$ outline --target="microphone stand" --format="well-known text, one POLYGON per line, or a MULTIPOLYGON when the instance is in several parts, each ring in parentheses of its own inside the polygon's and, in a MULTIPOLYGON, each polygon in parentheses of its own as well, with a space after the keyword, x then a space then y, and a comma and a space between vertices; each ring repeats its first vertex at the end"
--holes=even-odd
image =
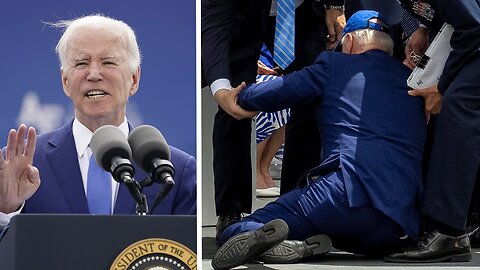
POLYGON ((150 176, 140 182, 141 189, 146 186, 149 186, 156 182, 160 184, 164 184, 163 189, 159 191, 154 199, 150 212, 151 214, 156 207, 168 194, 175 184, 173 178, 174 173, 175 173, 173 165, 169 160, 157 159, 155 162, 155 169, 150 176))
POLYGON ((133 177, 134 172, 133 167, 128 161, 127 163, 124 159, 120 159, 115 162, 113 162, 112 167, 112 174, 115 179, 120 179, 119 183, 120 182, 125 184, 129 190, 135 201, 137 202, 136 207, 136 213, 139 215, 147 215, 148 211, 148 206, 147 202, 146 197, 141 191, 142 187, 133 177))
POLYGON ((154 199, 154 201, 152 205, 151 212, 153 212, 153 211, 160 202, 167 196, 170 191, 174 186, 174 184, 173 180, 171 181, 166 180, 163 190, 160 191, 154 199))
POLYGON ((142 216, 147 215, 148 211, 148 206, 145 194, 141 193, 142 199, 142 204, 137 203, 136 206, 136 212, 137 214, 142 216))
POLYGON ((148 206, 145 194, 141 192, 141 187, 139 183, 133 179, 129 177, 124 181, 124 182, 137 203, 136 206, 136 213, 139 215, 146 215, 148 212, 148 206))

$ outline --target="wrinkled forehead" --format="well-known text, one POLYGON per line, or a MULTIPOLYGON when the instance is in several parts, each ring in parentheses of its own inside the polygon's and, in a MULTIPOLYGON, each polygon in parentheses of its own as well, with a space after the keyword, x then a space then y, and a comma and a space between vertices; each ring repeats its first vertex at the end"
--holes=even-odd
POLYGON ((83 27, 75 30, 73 33, 67 44, 67 54, 71 56, 79 54, 91 54, 91 56, 99 56, 105 54, 111 54, 118 57, 125 56, 126 52, 126 43, 119 33, 106 28, 96 27, 83 27))

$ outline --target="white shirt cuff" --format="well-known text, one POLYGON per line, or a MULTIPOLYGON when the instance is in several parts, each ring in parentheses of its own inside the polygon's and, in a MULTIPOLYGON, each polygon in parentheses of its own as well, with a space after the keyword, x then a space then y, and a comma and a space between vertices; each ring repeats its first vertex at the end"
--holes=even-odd
POLYGON ((225 78, 221 78, 216 80, 209 86, 212 92, 213 97, 217 91, 221 89, 226 89, 228 90, 233 89, 229 80, 225 78))
POLYGON ((0 228, 2 228, 9 224, 11 218, 16 215, 20 214, 24 206, 24 203, 23 203, 20 208, 20 209, 14 212, 7 214, 0 212, 0 228))

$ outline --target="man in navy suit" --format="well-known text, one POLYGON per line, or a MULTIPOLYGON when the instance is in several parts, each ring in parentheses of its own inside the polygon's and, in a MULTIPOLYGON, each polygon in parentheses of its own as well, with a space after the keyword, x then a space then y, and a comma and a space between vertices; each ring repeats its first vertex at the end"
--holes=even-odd
POLYGON ((388 34, 389 30, 382 15, 374 11, 366 10, 355 13, 348 21, 343 32, 342 52, 324 52, 319 55, 315 64, 279 79, 264 83, 254 84, 241 91, 238 96, 239 105, 249 111, 273 111, 299 104, 310 104, 315 107, 317 127, 320 131, 322 146, 319 150, 322 154, 323 160, 305 175, 304 184, 224 230, 220 240, 223 244, 211 263, 215 269, 229 268, 246 262, 262 254, 261 260, 268 262, 294 262, 312 255, 326 253, 332 245, 340 249, 362 254, 381 255, 400 246, 402 237, 418 238, 420 227, 419 197, 421 193, 421 167, 426 125, 423 100, 407 95, 406 81, 410 69, 391 56, 393 52, 393 42, 388 34))
MULTIPOLYGON (((124 22, 100 15, 92 15, 61 23, 56 26, 64 27, 65 31, 58 43, 56 49, 61 65, 62 83, 64 92, 72 101, 75 108, 75 118, 59 129, 36 137, 35 130, 22 124, 19 129, 10 131, 6 149, 6 156, 0 155, 0 216, 5 224, 11 215, 21 212, 30 213, 88 213, 93 206, 87 203, 87 187, 92 179, 88 179, 91 153, 89 145, 93 132, 103 125, 115 125, 127 136, 130 129, 125 113, 128 99, 137 92, 140 78, 140 53, 133 30, 124 22), (24 144, 24 137, 28 132, 27 139, 24 144)), ((192 215, 196 214, 196 166, 194 158, 178 149, 171 147, 171 160, 176 170, 174 180, 176 184, 164 201, 155 209, 154 214, 179 214, 192 215)), ((110 195, 104 198, 111 206, 107 212, 117 214, 135 214, 135 203, 124 185, 120 185, 108 176, 112 185, 110 195)), ((158 184, 143 190, 150 205, 158 190, 158 184)), ((145 175, 137 174, 136 179, 143 179, 145 175)))
MULTIPOLYGON (((476 0, 466 0, 450 1, 446 0, 426 1, 418 1, 402 0, 402 6, 427 27, 428 31, 436 33, 444 22, 453 26, 454 30, 450 43, 453 50, 450 52, 438 84, 424 89, 412 90, 410 94, 425 97, 425 111, 429 114, 438 114, 422 200, 422 212, 425 214, 430 227, 424 237, 415 248, 409 249, 401 253, 392 254, 385 259, 392 262, 422 262, 469 261, 472 257, 470 240, 465 230, 469 209, 475 201, 472 197, 477 195, 474 190, 478 177, 480 158, 480 93, 480 17, 480 2, 476 0)), ((427 32, 422 26, 407 44, 407 50, 420 54, 427 46, 426 39, 427 32)))

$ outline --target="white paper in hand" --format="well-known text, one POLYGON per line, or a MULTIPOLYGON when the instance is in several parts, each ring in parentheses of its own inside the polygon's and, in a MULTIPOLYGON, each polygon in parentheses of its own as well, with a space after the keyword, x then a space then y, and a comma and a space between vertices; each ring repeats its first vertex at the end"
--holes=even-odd
POLYGON ((414 89, 422 89, 437 84, 442 74, 445 63, 452 49, 450 44, 450 40, 454 30, 452 26, 445 23, 435 37, 431 44, 430 44, 422 58, 407 80, 408 86, 414 89))

